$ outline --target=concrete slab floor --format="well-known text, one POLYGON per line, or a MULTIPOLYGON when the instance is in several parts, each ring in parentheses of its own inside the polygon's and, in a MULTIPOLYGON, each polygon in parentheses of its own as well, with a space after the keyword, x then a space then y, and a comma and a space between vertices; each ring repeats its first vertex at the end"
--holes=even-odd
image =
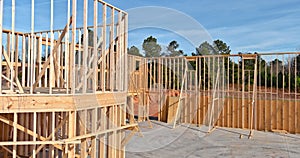
POLYGON ((181 125, 174 129, 172 129, 170 125, 156 121, 152 121, 152 129, 148 128, 148 122, 140 123, 141 130, 144 137, 139 137, 137 133, 129 142, 126 147, 126 157, 133 158, 186 158, 209 157, 300 157, 300 135, 273 133, 269 132, 255 131, 252 139, 248 139, 249 130, 226 128, 216 128, 212 133, 208 134, 204 131, 207 131, 204 126, 200 127, 193 127, 186 125, 181 125))

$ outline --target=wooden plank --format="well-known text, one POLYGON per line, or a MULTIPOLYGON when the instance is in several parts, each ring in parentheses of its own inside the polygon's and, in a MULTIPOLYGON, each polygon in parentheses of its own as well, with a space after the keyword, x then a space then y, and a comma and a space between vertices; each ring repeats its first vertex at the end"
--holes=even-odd
POLYGON ((27 38, 27 49, 28 47, 26 54, 27 52, 27 74, 26 79, 27 77, 27 81, 26 83, 27 87, 30 87, 30 83, 31 77, 30 78, 31 68, 30 70, 31 66, 31 61, 30 63, 31 57, 30 49, 31 43, 31 36, 28 35, 27 38))
POLYGON ((272 105, 270 104, 272 104, 271 100, 267 99, 269 100, 266 100, 265 104, 266 108, 265 106, 266 110, 265 127, 266 125, 265 129, 268 131, 270 131, 272 128, 272 122, 271 118, 272 120, 272 115, 271 111, 272 105))
POLYGON ((122 146, 125 146, 130 140, 138 131, 138 127, 134 127, 133 129, 129 134, 129 135, 124 138, 121 143, 122 143, 122 146))
MULTIPOLYGON (((33 135, 33 142, 36 142, 37 136, 37 135, 41 135, 37 133, 37 118, 37 113, 35 112, 33 112, 33 133, 36 133, 36 134, 33 135)), ((37 157, 36 156, 36 152, 37 154, 36 149, 36 145, 33 145, 33 150, 32 155, 33 153, 33 158, 37 157)))
MULTIPOLYGON (((296 96, 297 88, 297 81, 295 78, 294 85, 294 93, 295 91, 294 99, 295 101, 293 106, 295 107, 293 108, 292 108, 295 112, 295 118, 294 116, 295 124, 295 130, 297 134, 300 130, 299 125, 300 125, 300 121, 297 120, 300 118, 300 114, 299 112, 300 110, 299 105, 299 101, 297 99, 297 94, 296 96)), ((297 76, 297 64, 298 64, 297 60, 294 60, 294 76, 297 76)))
MULTIPOLYGON (((173 124, 173 128, 175 128, 178 118, 179 118, 182 107, 185 107, 181 104, 183 104, 182 102, 183 98, 183 93, 186 94, 187 84, 186 82, 187 78, 187 63, 185 63, 185 69, 183 77, 182 84, 180 85, 184 86, 185 84, 185 88, 181 87, 180 95, 178 104, 178 108, 176 110, 175 116, 173 124)), ((186 102, 183 103, 185 104, 186 102)))
POLYGON ((246 112, 245 108, 246 104, 245 103, 245 68, 244 64, 245 62, 243 58, 242 60, 242 84, 241 82, 242 86, 242 101, 241 112, 241 116, 240 114, 241 118, 241 128, 245 128, 245 110, 246 112))
POLYGON ((295 129, 296 127, 295 131, 296 133, 300 133, 300 103, 297 99, 297 101, 295 101, 295 108, 294 106, 295 110, 295 129))
MULTIPOLYGON (((66 143, 71 143, 78 144, 81 142, 79 141, 70 141, 66 142, 62 141, 38 141, 34 142, 30 141, 18 141, 17 144, 20 145, 27 145, 31 146, 36 145, 41 145, 48 144, 51 148, 53 145, 60 146, 61 146, 66 143)), ((16 144, 13 142, 5 141, 7 142, 0 142, 0 146, 3 145, 8 146, 12 146, 16 144)), ((59 154, 55 154, 56 157, 59 154)), ((78 157, 78 155, 75 155, 75 157, 78 157)), ((53 151, 55 151, 54 149, 53 151)), ((32 152, 32 149, 31 150, 32 152)), ((52 150, 51 151, 52 153, 52 150)))
POLYGON ((233 104, 232 97, 230 97, 226 99, 226 102, 228 102, 228 109, 229 107, 228 111, 227 116, 228 114, 227 118, 228 117, 227 127, 232 128, 233 128, 233 112, 234 114, 233 108, 233 104))
MULTIPOLYGON (((107 116, 106 118, 107 109, 108 108, 104 107, 99 110, 100 114, 100 131, 103 131, 107 129, 106 126, 106 122, 107 116)), ((106 157, 105 154, 105 144, 106 146, 105 138, 105 134, 99 135, 100 139, 99 140, 99 149, 98 147, 99 151, 98 149, 99 153, 99 157, 102 158, 106 157)))
POLYGON ((283 111, 282 112, 282 122, 283 124, 282 129, 287 131, 291 131, 289 128, 289 114, 288 116, 289 112, 289 102, 286 100, 282 100, 282 104, 279 106, 281 106, 283 111))
MULTIPOLYGON (((9 141, 9 135, 10 127, 3 123, 4 126, 2 127, 4 127, 3 136, 4 139, 2 140, 7 141, 9 141)), ((4 154, 4 158, 7 158, 8 156, 8 152, 5 151, 4 154)), ((8 114, 5 114, 4 117, 9 117, 8 114)), ((1 119, 1 115, 0 117, 1 119)))
MULTIPOLYGON (((29 118, 31 118, 29 116, 31 115, 28 113, 23 114, 25 115, 24 121, 25 123, 24 129, 29 127, 29 123, 31 122, 29 118)), ((27 156, 30 149, 28 145, 27 144, 24 148, 24 152, 25 152, 27 156)), ((28 134, 24 132, 25 136, 24 141, 28 141, 29 139, 29 134, 28 134)))
MULTIPOLYGON (((242 106, 243 106, 242 100, 243 99, 239 98, 237 100, 237 105, 236 103, 238 112, 237 118, 238 122, 237 128, 242 128, 243 127, 242 122, 243 117, 242 116, 242 110, 243 110, 242 106)), ((239 94, 240 96, 238 97, 241 97, 241 94, 240 93, 243 93, 241 92, 239 92, 239 94)))
MULTIPOLYGON (((124 103, 122 106, 121 104, 119 108, 118 106, 117 117, 118 117, 117 120, 117 127, 121 127, 121 126, 126 124, 126 106, 124 103)), ((117 154, 118 152, 117 156, 120 157, 122 157, 122 152, 125 148, 122 147, 126 147, 122 145, 122 138, 126 136, 122 135, 124 134, 123 130, 119 130, 121 131, 117 131, 117 154)))
POLYGON ((92 108, 96 106, 102 107, 105 106, 109 106, 126 103, 126 99, 127 95, 126 93, 100 93, 95 95, 93 94, 89 94, 76 96, 76 104, 75 102, 76 109, 83 109, 92 108))
MULTIPOLYGON (((74 111, 70 111, 69 114, 68 129, 69 127, 68 133, 68 137, 69 139, 73 138, 76 134, 76 117, 75 119, 76 112, 74 111)), ((75 144, 71 144, 70 146, 69 144, 68 150, 69 148, 68 153, 68 157, 75 157, 75 144)))
POLYGON ((208 119, 208 114, 207 116, 208 110, 208 97, 205 96, 205 93, 203 97, 204 98, 203 102, 204 102, 203 108, 202 112, 203 110, 202 116, 203 120, 203 124, 207 125, 208 119))
MULTIPOLYGON (((92 132, 96 132, 97 131, 97 127, 98 113, 98 109, 97 107, 93 109, 91 113, 92 117, 92 126, 91 124, 92 128, 92 132)), ((91 138, 91 143, 92 141, 91 148, 91 156, 92 158, 96 158, 97 156, 97 148, 96 150, 97 145, 97 141, 96 137, 98 136, 94 136, 92 137, 91 138)))
MULTIPOLYGON (((6 118, 2 116, 0 116, 0 121, 2 121, 2 122, 11 126, 14 126, 19 130, 28 134, 32 136, 36 136, 34 137, 39 138, 41 139, 39 140, 46 141, 46 138, 42 136, 27 128, 26 128, 23 126, 13 121, 9 120, 6 118)), ((54 144, 53 146, 59 149, 62 149, 60 145, 58 145, 54 144)))
POLYGON ((271 102, 271 112, 272 110, 271 115, 271 119, 272 129, 271 127, 272 131, 274 128, 276 131, 277 127, 277 119, 276 121, 277 113, 276 100, 272 99, 271 102))
MULTIPOLYGON (((17 141, 17 128, 15 124, 13 126, 13 142, 16 143, 17 141)), ((17 147, 15 144, 13 147, 13 157, 16 157, 17 155, 17 147)), ((12 115, 14 115, 14 119, 13 119, 15 123, 18 123, 18 116, 16 112, 12 115)))
POLYGON ((35 67, 36 65, 34 61, 35 61, 35 57, 36 53, 35 54, 36 49, 35 45, 36 43, 35 39, 36 40, 34 32, 35 20, 34 21, 35 17, 35 13, 34 8, 35 10, 34 3, 35 5, 34 0, 31 0, 31 41, 30 50, 31 58, 30 62, 29 60, 27 61, 31 63, 30 72, 30 94, 34 93, 33 92, 33 85, 32 87, 35 77, 35 67))
MULTIPOLYGON (((42 113, 43 117, 43 121, 42 119, 43 125, 43 136, 48 137, 48 114, 44 112, 45 113, 42 113)), ((42 150, 42 157, 46 157, 46 148, 42 148, 43 152, 42 150)))
POLYGON ((287 134, 289 133, 285 130, 271 130, 272 132, 277 133, 283 134, 287 134))
POLYGON ((257 102, 259 109, 258 111, 259 115, 259 123, 258 130, 264 130, 265 128, 265 122, 264 124, 265 116, 265 108, 264 103, 266 102, 262 101, 264 100, 258 99, 258 104, 257 102))
MULTIPOLYGON (((68 25, 71 25, 72 23, 72 17, 71 15, 70 22, 70 23, 66 25, 62 33, 57 41, 57 42, 52 50, 52 51, 49 58, 46 61, 43 65, 42 69, 38 76, 36 80, 33 84, 33 88, 35 89, 38 83, 41 79, 41 78, 45 73, 45 71, 50 63, 52 57, 53 58, 55 56, 58 49, 67 31, 68 25)), ((56 63, 55 65, 57 65, 56 63)), ((50 67, 51 69, 51 66, 50 67)), ((51 77, 50 78, 51 80, 51 77)))
MULTIPOLYGON (((2 78, 11 83, 15 86, 17 86, 17 84, 11 80, 9 79, 11 78, 8 78, 4 75, 2 73, 1 77, 2 75, 2 78)), ((10 90, 2 90, 2 93, 16 93, 10 90)))
MULTIPOLYGON (((9 57, 5 50, 3 48, 2 51, 3 49, 3 53, 4 59, 5 59, 7 64, 9 68, 9 69, 13 70, 13 67, 11 63, 10 62, 9 57)), ((20 93, 24 93, 24 91, 20 83, 18 76, 13 77, 15 78, 17 86, 18 86, 19 92, 20 93)))
POLYGON ((116 44, 117 48, 116 57, 116 61, 119 61, 117 62, 116 63, 116 89, 119 90, 120 88, 121 74, 120 76, 121 67, 120 62, 119 58, 120 60, 121 49, 122 51, 121 47, 122 37, 121 39, 122 33, 122 16, 120 12, 118 13, 117 34, 117 39, 118 37, 116 44))
MULTIPOLYGON (((112 157, 116 157, 116 151, 117 153, 116 146, 117 148, 116 144, 117 145, 116 141, 117 135, 117 131, 113 131, 112 134, 112 144, 110 145, 112 149, 112 157)), ((117 125, 117 107, 120 105, 114 105, 116 106, 112 106, 112 115, 113 113, 112 118, 114 118, 110 121, 112 121, 111 128, 119 127, 117 125)))
POLYGON ((101 69, 101 80, 102 86, 101 86, 103 93, 106 89, 106 76, 105 72, 106 66, 106 52, 105 54, 106 48, 106 22, 107 14, 106 16, 107 8, 106 4, 104 4, 102 8, 102 21, 103 25, 102 34, 102 43, 101 56, 102 60, 101 69))
POLYGON ((175 118, 176 112, 178 107, 179 99, 181 98, 177 97, 168 97, 168 103, 167 108, 168 106, 167 110, 168 108, 167 119, 167 123, 173 123, 173 122, 175 118))
MULTIPOLYGON (((123 25, 123 33, 122 50, 122 55, 121 57, 122 61, 121 72, 122 70, 121 76, 126 78, 125 79, 124 82, 120 81, 122 86, 121 85, 122 89, 120 90, 125 91, 127 90, 127 84, 124 84, 128 82, 128 78, 125 77, 128 72, 128 69, 127 71, 126 67, 128 63, 127 55, 128 41, 128 15, 123 12, 120 13, 122 13, 123 25)), ((155 81, 156 83, 156 78, 155 81)))
MULTIPOLYGON (((129 124, 119 127, 109 128, 111 129, 106 128, 105 130, 97 130, 97 132, 92 132, 87 134, 76 136, 71 139, 64 139, 64 142, 74 142, 72 141, 78 142, 75 140, 79 140, 92 137, 93 136, 100 135, 108 133, 112 133, 112 132, 121 130, 126 129, 132 129, 130 128, 135 127, 139 124, 136 123, 134 124, 129 124)), ((59 141, 54 142, 56 143, 59 141)), ((108 121, 107 119, 106 121, 108 121)), ((108 125, 107 123, 106 125, 108 125)), ((49 143, 48 141, 47 143, 49 143)), ((62 141, 61 143, 63 143, 62 141)), ((100 151, 102 151, 101 149, 100 151)), ((108 110, 107 111, 108 113, 108 110)))
MULTIPOLYGON (((50 3, 50 55, 47 61, 44 63, 42 71, 37 78, 37 82, 42 76, 44 71, 48 64, 50 64, 49 75, 49 94, 52 94, 52 87, 56 86, 55 85, 54 71, 53 62, 53 55, 54 57, 53 49, 54 35, 53 31, 54 15, 54 7, 53 0, 51 0, 50 3)), ((33 88, 34 89, 36 85, 34 83, 33 88)), ((51 155, 52 157, 54 156, 52 155, 51 155)))
MULTIPOLYGON (((2 49, 3 45, 2 42, 3 34, 2 36, 3 32, 3 23, 2 25, 3 19, 3 1, 5 0, 0 0, 0 57, 2 57, 2 52, 3 54, 2 49)), ((0 74, 3 74, 2 69, 2 61, 0 64, 0 74)), ((2 86, 0 86, 0 94, 2 94, 2 86)), ((2 79, 0 79, 0 85, 2 85, 2 79)))
POLYGON ((59 111, 63 111, 70 110, 74 109, 74 101, 72 96, 64 96, 48 97, 41 95, 43 96, 20 96, 17 95, 13 96, 0 96, 0 99, 4 101, 1 102, 4 108, 0 109, 0 113, 11 112, 22 112, 43 111, 53 111, 51 110, 59 111), (20 101, 22 101, 22 104, 20 104, 20 101), (60 106, 63 105, 65 106, 60 106))
MULTIPOLYGON (((50 116, 49 119, 49 128, 48 126, 49 132, 52 137, 51 141, 55 141, 55 133, 53 132, 55 127, 55 112, 53 111, 48 115, 50 116)), ((49 149, 50 157, 54 158, 55 156, 55 150, 54 146, 50 146, 49 149)))
MULTIPOLYGON (((25 114, 23 113, 19 113, 18 116, 18 123, 19 121, 21 126, 25 126, 25 121, 24 123, 25 119, 25 114)), ((24 146, 18 146, 17 149, 17 154, 20 155, 25 155, 24 148, 24 146)), ((19 139, 17 140, 24 141, 24 139, 25 133, 18 133, 18 137, 19 139)))
POLYGON ((26 58, 26 39, 24 35, 22 37, 22 85, 23 87, 27 86, 25 84, 25 80, 26 74, 25 70, 26 60, 25 62, 26 58))
MULTIPOLYGON (((51 134, 47 137, 46 138, 44 141, 48 141, 52 139, 53 135, 54 132, 54 134, 57 133, 58 130, 65 124, 68 119, 69 121, 69 118, 67 117, 65 118, 64 119, 64 120, 59 123, 61 124, 58 124, 58 125, 51 134)), ((43 144, 39 146, 36 150, 36 154, 44 148, 46 144, 43 144)), ((34 152, 31 157, 30 155, 30 158, 31 158, 35 157, 34 152)))
POLYGON ((123 35, 121 49, 122 47, 122 52, 120 53, 122 53, 120 57, 121 61, 121 75, 124 79, 125 78, 123 82, 123 80, 119 81, 121 82, 121 91, 125 91, 126 89, 125 82, 127 85, 127 78, 125 76, 126 74, 125 73, 127 72, 126 67, 127 62, 126 64, 127 56, 127 50, 128 46, 127 45, 128 40, 127 33, 128 35, 127 21, 126 14, 123 13, 123 12, 119 12, 122 13, 123 24, 123 28, 122 35, 123 35))
MULTIPOLYGON (((8 57, 7 57, 6 61, 10 62, 10 58, 11 52, 10 54, 11 50, 11 33, 8 33, 7 36, 7 42, 6 49, 8 53, 7 54, 8 57)), ((11 77, 10 73, 10 69, 7 65, 6 70, 6 76, 7 78, 11 78, 10 75, 11 77)), ((6 87, 10 87, 9 83, 5 84, 8 86, 6 87)), ((4 52, 4 47, 3 50, 4 52)), ((3 51, 2 53, 4 53, 3 51)))
POLYGON ((109 55, 110 63, 109 68, 110 68, 109 72, 110 70, 110 82, 109 80, 110 86, 110 91, 113 91, 115 86, 114 87, 115 83, 114 77, 115 75, 115 60, 114 62, 115 56, 114 47, 115 43, 113 42, 115 42, 114 37, 115 28, 114 27, 115 17, 115 13, 114 15, 115 11, 113 7, 111 10, 111 25, 110 29, 109 46, 110 51, 109 55))
MULTIPOLYGON (((108 150, 107 151, 107 156, 110 157, 116 157, 112 154, 114 154, 114 148, 113 150, 114 144, 114 140, 113 136, 114 138, 114 134, 115 133, 111 132, 107 134, 108 143, 107 146, 108 150)), ((107 127, 108 129, 112 129, 114 124, 114 112, 113 114, 114 110, 114 106, 110 107, 108 109, 108 117, 107 124, 108 122, 107 127)))
POLYGON ((35 77, 36 73, 36 53, 37 55, 36 50, 37 52, 36 48, 36 44, 37 44, 36 40, 36 36, 34 35, 32 35, 31 41, 32 39, 31 46, 31 57, 32 55, 31 62, 31 72, 30 76, 31 74, 30 78, 31 76, 30 85, 30 94, 33 94, 33 87, 32 87, 34 80, 35 82, 36 75, 35 77))
MULTIPOLYGON (((10 61, 13 62, 15 53, 15 0, 12 0, 11 13, 11 27, 12 31, 11 36, 11 45, 9 45, 9 46, 11 50, 9 51, 8 52, 10 56, 10 61)), ((15 77, 13 66, 11 70, 10 68, 10 79, 13 80, 14 75, 15 77)), ((13 85, 14 84, 10 83, 10 90, 13 90, 13 85)), ((2 57, 1 58, 2 60, 2 57)))
POLYGON ((14 65, 15 69, 14 72, 15 70, 14 74, 15 72, 14 76, 18 77, 19 75, 19 69, 18 71, 19 67, 19 58, 18 54, 19 46, 19 40, 17 39, 19 39, 18 35, 15 35, 16 39, 15 37, 15 47, 14 45, 15 49, 14 53, 15 51, 14 58, 15 56, 14 61, 14 65))
POLYGON ((94 1, 94 33, 93 37, 94 47, 93 51, 94 57, 93 66, 94 70, 92 71, 94 71, 93 82, 94 83, 93 87, 93 91, 96 92, 98 87, 98 62, 97 64, 98 60, 98 40, 97 42, 98 36, 97 38, 98 30, 98 26, 97 28, 98 22, 98 2, 94 1))
MULTIPOLYGON (((70 80, 71 90, 71 94, 75 94, 75 55, 76 35, 76 16, 72 16, 72 34, 70 54, 70 72, 70 80)), ((78 0, 72 0, 72 15, 76 15, 77 1, 78 0)))
POLYGON ((85 1, 83 3, 83 75, 83 80, 80 82, 83 82, 83 86, 82 91, 84 93, 86 93, 87 89, 87 64, 88 48, 88 36, 87 24, 88 14, 88 3, 89 2, 85 1))
MULTIPOLYGON (((158 92, 159 90, 158 98, 159 96, 158 103, 158 120, 161 120, 161 111, 162 110, 159 110, 163 108, 162 91, 162 82, 163 78, 162 76, 163 68, 161 59, 158 59, 158 80, 159 88, 158 92)), ((129 62, 130 64, 130 61, 129 62)))
MULTIPOLYGON (((11 154, 13 154, 13 151, 12 151, 8 148, 3 145, 0 145, 5 151, 4 152, 4 153, 8 153, 7 152, 11 154)), ((20 156, 16 155, 14 155, 14 157, 21 158, 20 156)), ((4 156, 5 156, 5 155, 4 154, 4 156)))
MULTIPOLYGON (((38 38, 37 41, 38 39, 38 44, 37 48, 38 46, 37 53, 37 60, 36 58, 37 66, 37 73, 35 74, 39 74, 41 71, 42 58, 41 60, 42 56, 42 38, 38 38)), ((42 79, 41 81, 40 79, 39 84, 38 86, 41 87, 42 85, 42 79)), ((41 37, 43 36, 41 35, 40 35, 41 37)), ((37 77, 37 75, 34 76, 37 77)))
POLYGON ((126 110, 129 116, 129 121, 130 125, 132 122, 133 124, 135 120, 134 117, 134 101, 133 96, 129 96, 127 97, 128 105, 127 103, 128 107, 128 110, 126 110))

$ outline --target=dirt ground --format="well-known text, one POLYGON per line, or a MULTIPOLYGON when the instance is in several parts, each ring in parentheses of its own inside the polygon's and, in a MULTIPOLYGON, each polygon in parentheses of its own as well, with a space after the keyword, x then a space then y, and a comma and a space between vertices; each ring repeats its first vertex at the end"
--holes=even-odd
POLYGON ((171 125, 156 121, 152 121, 153 128, 149 128, 149 123, 145 122, 139 124, 142 131, 143 137, 139 137, 137 133, 126 146, 126 157, 133 158, 182 158, 213 157, 300 157, 300 135, 276 133, 258 131, 254 131, 253 139, 248 139, 249 130, 226 128, 217 128, 209 134, 206 133, 208 127, 191 127, 187 125, 181 125, 172 130, 171 125))

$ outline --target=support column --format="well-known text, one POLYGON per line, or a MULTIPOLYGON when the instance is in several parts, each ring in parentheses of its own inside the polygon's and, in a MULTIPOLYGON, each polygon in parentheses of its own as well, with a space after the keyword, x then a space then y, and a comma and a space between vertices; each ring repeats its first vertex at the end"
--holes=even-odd
MULTIPOLYGON (((69 125, 68 136, 70 140, 72 138, 77 134, 75 133, 76 129, 76 122, 75 124, 76 118, 76 112, 74 111, 70 111, 69 114, 69 122, 67 123, 69 123, 68 127, 69 125)), ((68 157, 75 157, 75 144, 69 144, 68 149, 68 157)))

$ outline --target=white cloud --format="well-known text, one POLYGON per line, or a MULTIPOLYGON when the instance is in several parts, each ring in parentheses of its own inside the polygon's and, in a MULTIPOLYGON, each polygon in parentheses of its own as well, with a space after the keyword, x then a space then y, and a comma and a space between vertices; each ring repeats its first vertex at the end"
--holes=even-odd
POLYGON ((190 41, 194 45, 198 45, 202 41, 210 41, 211 37, 202 25, 197 21, 184 13, 178 11, 170 8, 158 7, 153 6, 151 7, 146 7, 136 8, 128 10, 130 16, 129 21, 129 30, 133 30, 141 28, 155 28, 169 31, 173 32, 190 41))
POLYGON ((267 20, 263 22, 258 23, 252 22, 252 24, 241 25, 230 27, 222 27, 210 29, 209 31, 214 38, 223 38, 227 41, 231 41, 231 48, 236 51, 266 51, 285 50, 290 49, 290 51, 294 51, 296 49, 296 45, 299 45, 300 41, 299 35, 300 29, 298 26, 299 22, 299 14, 290 14, 275 19, 267 20))

